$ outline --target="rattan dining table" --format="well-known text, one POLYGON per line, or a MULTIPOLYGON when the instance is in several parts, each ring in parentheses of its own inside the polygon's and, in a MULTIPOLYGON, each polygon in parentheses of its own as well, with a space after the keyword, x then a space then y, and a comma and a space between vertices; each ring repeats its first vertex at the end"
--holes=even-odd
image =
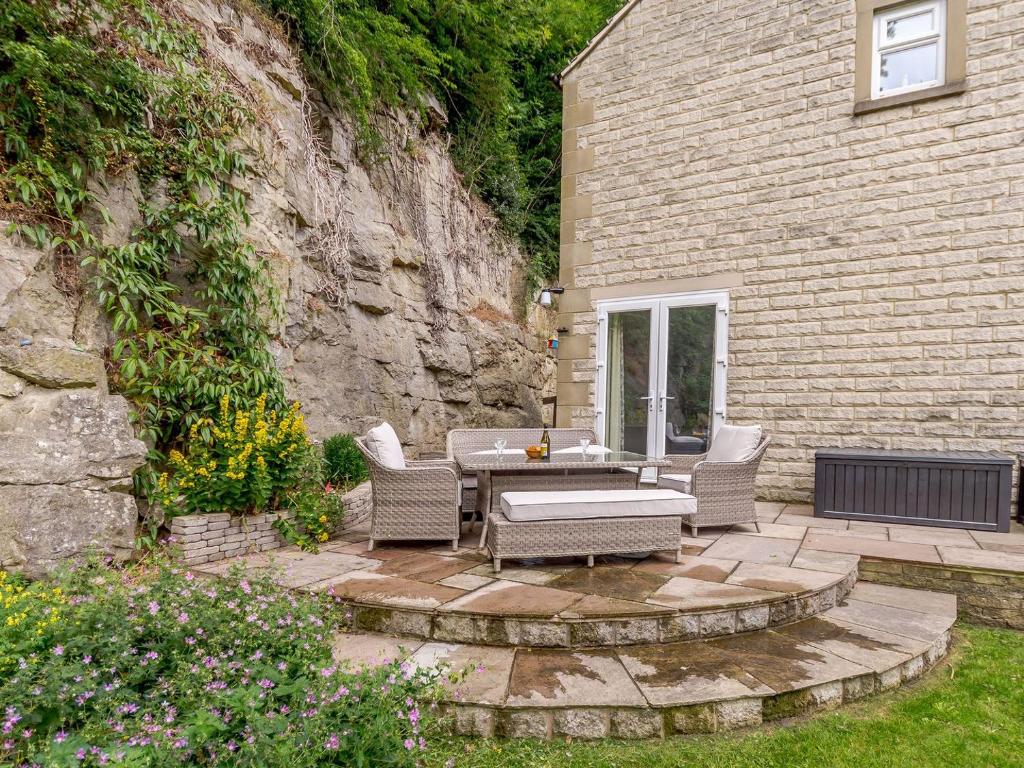
POLYGON ((496 475, 521 476, 528 475, 546 479, 549 486, 561 490, 581 490, 597 487, 608 487, 603 483, 597 484, 595 477, 614 473, 623 478, 622 482, 639 487, 644 468, 658 468, 671 466, 671 462, 665 459, 624 451, 587 454, 581 452, 553 453, 546 459, 531 459, 522 451, 506 450, 500 455, 492 450, 459 454, 454 457, 463 473, 476 473, 478 479, 477 506, 483 517, 483 528, 478 546, 482 548, 485 542, 488 517, 491 511, 492 484, 496 475), (635 468, 635 474, 621 471, 635 468))

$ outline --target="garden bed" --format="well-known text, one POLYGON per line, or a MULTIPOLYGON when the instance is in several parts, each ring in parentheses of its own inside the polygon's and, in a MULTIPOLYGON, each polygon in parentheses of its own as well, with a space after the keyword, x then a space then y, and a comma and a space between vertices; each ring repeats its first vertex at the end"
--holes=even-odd
MULTIPOLYGON (((290 544, 273 525, 280 515, 292 516, 289 511, 281 511, 249 515, 233 516, 227 513, 180 515, 170 519, 171 544, 177 548, 180 560, 187 564, 202 564, 250 553, 272 551, 290 544)), ((346 492, 342 497, 345 513, 335 532, 339 534, 357 527, 366 521, 372 508, 372 496, 369 482, 365 482, 346 492)))

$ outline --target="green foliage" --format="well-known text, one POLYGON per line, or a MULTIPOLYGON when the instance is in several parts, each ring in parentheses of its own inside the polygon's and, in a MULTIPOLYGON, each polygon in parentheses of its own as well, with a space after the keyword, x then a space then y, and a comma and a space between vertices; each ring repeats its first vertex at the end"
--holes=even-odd
POLYGON ((226 395, 234 403, 252 402, 259 393, 267 392, 275 406, 283 401, 282 383, 269 352, 269 322, 278 302, 265 267, 241 234, 247 219, 244 197, 230 182, 248 171, 237 141, 240 129, 250 120, 249 109, 221 75, 208 69, 195 36, 168 21, 144 1, 86 0, 64 4, 10 0, 0 12, 0 200, 15 229, 30 241, 68 255, 81 255, 118 338, 109 353, 113 387, 135 401, 142 436, 161 449, 175 444, 193 424, 215 415, 220 398, 226 395), (140 207, 144 220, 123 243, 100 243, 83 216, 84 205, 94 199, 89 180, 135 170, 147 194, 140 207))
POLYGON ((348 489, 357 485, 367 479, 369 475, 366 462, 356 445, 354 437, 350 434, 336 434, 323 442, 323 452, 326 465, 326 476, 328 481, 339 486, 343 489, 348 489))
POLYGON ((531 256, 531 276, 535 283, 558 274, 561 125, 561 94, 552 79, 621 5, 621 0, 328 0, 260 0, 275 16, 286 21, 321 89, 345 105, 358 118, 365 144, 372 144, 371 113, 383 107, 422 108, 428 94, 436 94, 447 108, 454 158, 468 186, 480 194, 497 213, 510 233, 518 235, 531 256))
POLYGON ((134 766, 208 765, 213 766, 391 766, 413 768, 427 751, 425 739, 434 732, 438 672, 395 663, 357 673, 338 669, 332 658, 331 604, 325 599, 293 595, 264 577, 253 578, 236 571, 214 582, 163 566, 136 573, 94 566, 60 575, 55 585, 40 581, 29 586, 12 582, 0 570, 0 763, 10 765, 81 766, 113 765, 134 766))

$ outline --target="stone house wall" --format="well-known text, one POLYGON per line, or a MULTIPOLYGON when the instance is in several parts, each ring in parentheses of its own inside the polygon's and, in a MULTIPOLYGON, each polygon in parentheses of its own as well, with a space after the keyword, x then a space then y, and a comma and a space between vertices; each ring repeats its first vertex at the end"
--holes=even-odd
POLYGON ((1024 44, 1024 1, 970 0, 967 5, 967 73, 965 93, 854 116, 855 3, 829 0, 641 0, 563 80, 564 108, 561 301, 559 324, 571 330, 561 338, 558 375, 559 424, 593 424, 597 299, 728 288, 730 294, 727 421, 763 424, 774 442, 759 472, 760 493, 767 499, 809 499, 813 485, 813 453, 819 446, 1024 451, 1024 44))

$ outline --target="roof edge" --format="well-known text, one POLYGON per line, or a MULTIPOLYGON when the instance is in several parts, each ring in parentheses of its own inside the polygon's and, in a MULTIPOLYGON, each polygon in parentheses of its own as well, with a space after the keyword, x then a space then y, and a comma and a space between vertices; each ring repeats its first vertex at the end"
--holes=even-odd
POLYGON ((594 36, 583 50, 573 58, 563 70, 558 75, 559 82, 569 73, 587 58, 590 54, 605 38, 641 0, 629 0, 618 12, 609 19, 604 27, 594 36))

